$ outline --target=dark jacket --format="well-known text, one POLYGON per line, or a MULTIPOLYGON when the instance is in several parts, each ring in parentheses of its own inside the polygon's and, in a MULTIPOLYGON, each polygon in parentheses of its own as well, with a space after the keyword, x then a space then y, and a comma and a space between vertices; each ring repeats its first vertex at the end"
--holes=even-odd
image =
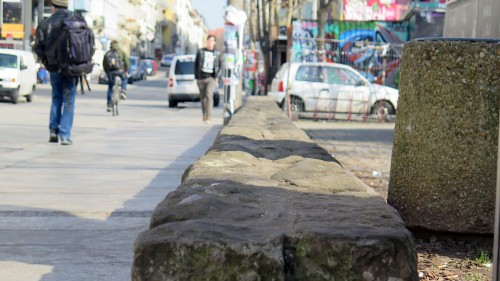
MULTIPOLYGON (((206 48, 202 48, 197 51, 195 62, 195 79, 204 79, 207 74, 203 75, 201 70, 203 66, 204 60, 204 51, 208 51, 206 48)), ((214 61, 214 72, 208 75, 215 79, 218 77, 219 67, 219 58, 217 50, 213 50, 215 58, 214 61)))
POLYGON ((48 58, 54 58, 56 50, 56 44, 51 44, 57 37, 60 33, 61 25, 62 20, 72 13, 67 9, 59 9, 48 18, 43 20, 41 24, 37 27, 36 34, 36 38, 35 43, 33 49, 37 56, 41 59, 47 70, 52 71, 50 72, 58 71, 58 61, 52 61, 48 58), (54 32, 50 31, 54 30, 54 32))
MULTIPOLYGON (((119 59, 123 62, 124 68, 124 72, 127 72, 130 66, 130 62, 129 58, 125 52, 120 48, 119 49, 118 45, 112 44, 110 47, 110 49, 106 54, 111 51, 113 50, 117 50, 118 52, 119 59)), ((106 56, 105 54, 103 61, 103 67, 105 72, 108 73, 110 72, 108 63, 106 60, 106 56)))

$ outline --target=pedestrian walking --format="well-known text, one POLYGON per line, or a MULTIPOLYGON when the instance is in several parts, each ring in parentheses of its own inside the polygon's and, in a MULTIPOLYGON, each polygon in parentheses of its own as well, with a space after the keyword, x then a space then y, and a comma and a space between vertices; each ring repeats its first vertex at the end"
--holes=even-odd
POLYGON ((207 123, 211 123, 211 116, 213 105, 213 93, 216 86, 219 69, 219 61, 215 52, 216 37, 210 34, 207 38, 207 43, 206 47, 198 50, 195 60, 195 77, 200 93, 200 98, 202 107, 203 121, 207 123))
POLYGON ((52 10, 53 14, 39 25, 36 31, 36 39, 34 47, 34 51, 41 60, 50 74, 50 81, 52 89, 52 95, 49 126, 49 142, 57 143, 60 137, 61 141, 61 145, 72 145, 71 134, 74 118, 76 89, 79 77, 86 74, 90 73, 92 69, 92 56, 95 52, 94 45, 94 36, 92 31, 88 27, 83 17, 68 10, 68 0, 52 0, 52 10))
POLYGON ((112 107, 112 94, 116 76, 120 77, 122 81, 121 90, 121 99, 126 101, 126 86, 128 82, 128 75, 127 70, 129 69, 130 65, 129 57, 127 55, 119 46, 117 40, 112 40, 110 46, 110 50, 104 55, 103 64, 104 71, 106 72, 108 79, 107 104, 107 111, 110 112, 112 107))

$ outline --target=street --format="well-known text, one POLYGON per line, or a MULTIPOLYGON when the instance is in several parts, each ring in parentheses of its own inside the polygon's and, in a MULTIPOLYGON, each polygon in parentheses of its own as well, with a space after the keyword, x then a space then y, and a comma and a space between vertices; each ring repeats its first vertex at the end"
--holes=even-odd
POLYGON ((167 83, 164 71, 159 71, 157 75, 128 86, 128 99, 120 104, 120 116, 114 117, 106 109, 105 93, 107 85, 91 84, 92 92, 77 96, 75 118, 72 134, 74 145, 64 146, 48 142, 49 133, 48 126, 50 106, 50 85, 39 85, 31 104, 22 99, 16 106, 6 100, 0 103, 0 281, 34 281, 129 280, 133 253, 133 243, 138 233, 148 228, 151 212, 167 193, 178 186, 184 170, 206 152, 222 125, 222 105, 214 109, 213 124, 209 125, 202 122, 200 103, 185 103, 176 108, 169 108, 165 90, 167 83))

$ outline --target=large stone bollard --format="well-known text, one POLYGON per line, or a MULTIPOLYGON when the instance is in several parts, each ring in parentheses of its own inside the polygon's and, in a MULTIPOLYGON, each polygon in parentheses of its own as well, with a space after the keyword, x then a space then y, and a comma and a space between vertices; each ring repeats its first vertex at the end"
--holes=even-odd
POLYGON ((388 203, 399 211, 408 227, 437 231, 486 234, 493 232, 494 222, 499 116, 500 86, 500 44, 498 40, 469 41, 445 40, 430 40, 415 41, 405 44, 401 73, 401 83, 391 167, 391 175, 388 194, 388 203))

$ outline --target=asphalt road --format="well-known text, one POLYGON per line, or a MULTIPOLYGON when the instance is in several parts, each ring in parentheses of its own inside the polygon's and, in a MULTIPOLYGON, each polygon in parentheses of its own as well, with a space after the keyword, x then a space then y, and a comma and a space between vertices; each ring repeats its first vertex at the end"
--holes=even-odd
POLYGON ((114 117, 106 111, 105 85, 92 84, 93 92, 77 96, 76 112, 72 137, 74 145, 64 146, 48 142, 48 127, 50 104, 50 86, 40 84, 32 103, 22 100, 15 106, 7 100, 0 102, 0 281, 70 281, 93 280, 119 281, 130 280, 130 271, 133 254, 133 243, 138 233, 148 228, 151 212, 167 193, 179 185, 183 171, 205 153, 212 143, 222 125, 222 105, 215 109, 212 125, 204 124, 202 120, 200 103, 187 103, 173 109, 169 108, 165 92, 167 83, 164 72, 159 72, 156 76, 129 86, 127 101, 121 103, 120 116, 114 117))

